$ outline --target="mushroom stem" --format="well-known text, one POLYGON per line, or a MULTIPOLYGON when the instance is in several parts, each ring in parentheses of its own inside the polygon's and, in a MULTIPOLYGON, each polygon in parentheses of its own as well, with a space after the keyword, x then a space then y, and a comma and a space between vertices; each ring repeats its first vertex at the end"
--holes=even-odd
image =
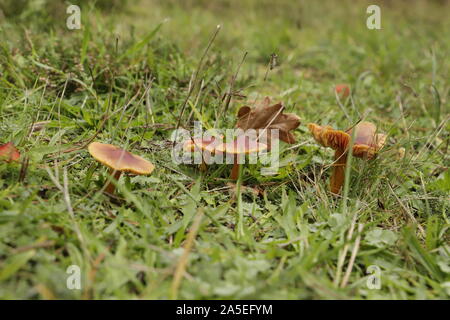
MULTIPOLYGON (((105 187, 105 192, 106 192, 110 194, 114 194, 115 189, 115 185, 113 184, 111 180, 110 180, 106 188, 105 187)), ((117 182, 119 180, 122 172, 118 170, 116 170, 115 174, 114 171, 115 171, 114 169, 110 169, 109 172, 110 175, 113 175, 113 172, 114 174, 114 178, 117 182)))
POLYGON ((342 187, 345 177, 345 169, 347 158, 347 152, 344 150, 336 150, 335 153, 335 160, 333 172, 330 181, 330 189, 332 193, 337 195, 340 194, 340 191, 342 187))
POLYGON ((202 159, 202 163, 201 163, 199 168, 201 172, 203 172, 207 171, 207 166, 206 162, 202 159))
POLYGON ((202 172, 206 172, 207 170, 207 164, 205 160, 205 157, 207 157, 206 153, 204 150, 202 153, 202 162, 199 167, 200 171, 202 172))
POLYGON ((236 153, 234 156, 234 163, 231 172, 230 179, 237 181, 236 180, 238 179, 239 175, 240 164, 238 162, 238 156, 236 153))

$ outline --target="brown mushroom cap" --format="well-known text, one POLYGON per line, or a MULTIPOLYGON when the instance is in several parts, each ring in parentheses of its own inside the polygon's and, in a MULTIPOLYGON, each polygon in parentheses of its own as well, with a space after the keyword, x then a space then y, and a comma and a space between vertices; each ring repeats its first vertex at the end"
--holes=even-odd
POLYGON ((235 155, 242 154, 248 154, 257 152, 268 149, 268 147, 266 144, 260 143, 253 139, 247 136, 240 136, 231 142, 219 144, 216 148, 217 151, 235 155))
POLYGON ((353 155, 356 157, 363 158, 372 159, 379 150, 384 146, 387 136, 384 134, 376 133, 377 128, 375 124, 368 122, 360 122, 352 129, 348 131, 351 136, 353 130, 355 130, 353 150, 353 155))
POLYGON ((0 146, 0 160, 3 160, 7 162, 18 161, 20 158, 20 153, 17 148, 16 148, 12 142, 7 143, 0 146))
POLYGON ((88 147, 89 153, 98 161, 112 169, 123 172, 129 172, 135 174, 142 175, 146 175, 151 173, 154 169, 154 165, 148 161, 139 156, 133 154, 127 151, 110 144, 105 144, 97 142, 92 142, 88 147))
POLYGON ((185 141, 183 146, 184 150, 192 152, 200 150, 204 150, 208 151, 212 153, 215 151, 215 147, 216 147, 220 140, 213 136, 209 137, 203 138, 196 138, 190 139, 185 141))
POLYGON ((309 123, 308 127, 313 136, 317 142, 326 147, 330 147, 335 150, 342 150, 346 149, 351 137, 349 134, 343 131, 333 129, 329 126, 322 127, 313 123, 309 123))
POLYGON ((308 127, 316 141, 326 147, 330 147, 335 150, 343 151, 347 148, 350 141, 353 130, 355 130, 353 147, 352 150, 353 156, 361 158, 372 159, 379 150, 384 146, 386 139, 386 134, 376 134, 376 127, 373 123, 367 122, 360 122, 353 128, 345 132, 341 130, 335 130, 328 126, 322 127, 313 123, 308 124, 308 127))

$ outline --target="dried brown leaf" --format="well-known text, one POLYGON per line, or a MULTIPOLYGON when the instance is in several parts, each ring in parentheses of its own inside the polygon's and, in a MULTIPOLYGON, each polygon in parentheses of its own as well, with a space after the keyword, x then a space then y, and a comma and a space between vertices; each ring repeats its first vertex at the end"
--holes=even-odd
POLYGON ((271 142, 270 139, 272 130, 279 130, 279 139, 287 143, 291 144, 295 143, 295 138, 291 131, 298 127, 300 123, 300 118, 296 115, 292 113, 283 114, 284 106, 280 103, 270 105, 270 98, 266 97, 253 108, 246 106, 241 107, 238 112, 238 116, 237 127, 245 131, 251 129, 259 130, 258 135, 267 136, 267 142, 270 146, 271 142))

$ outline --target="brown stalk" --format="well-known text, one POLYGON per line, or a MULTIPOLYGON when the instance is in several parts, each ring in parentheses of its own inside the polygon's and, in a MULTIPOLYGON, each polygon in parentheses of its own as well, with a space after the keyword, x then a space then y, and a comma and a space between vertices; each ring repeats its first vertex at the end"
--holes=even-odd
POLYGON ((202 159, 202 163, 201 163, 199 168, 201 172, 206 172, 207 170, 207 165, 203 158, 202 159))
MULTIPOLYGON (((109 170, 109 174, 113 176, 115 181, 117 181, 119 180, 122 173, 121 171, 110 168, 109 170)), ((114 194, 115 190, 115 186, 111 179, 105 189, 105 193, 106 192, 110 194, 114 194)))
POLYGON ((331 192, 335 194, 339 194, 345 179, 345 169, 347 158, 347 152, 344 150, 336 150, 335 153, 335 161, 332 175, 330 181, 330 186, 331 192))
POLYGON ((240 164, 238 162, 238 154, 235 154, 234 157, 234 161, 230 176, 230 180, 231 179, 236 181, 238 179, 239 175, 240 164))

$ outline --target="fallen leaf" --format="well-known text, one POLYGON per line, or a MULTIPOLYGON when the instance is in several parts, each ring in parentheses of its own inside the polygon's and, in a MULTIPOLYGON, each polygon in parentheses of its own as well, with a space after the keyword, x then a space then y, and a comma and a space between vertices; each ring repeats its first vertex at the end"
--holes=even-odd
POLYGON ((246 106, 241 107, 238 112, 238 116, 237 127, 245 131, 251 129, 257 130, 258 137, 265 143, 264 136, 267 136, 267 143, 270 148, 271 142, 271 130, 279 130, 279 139, 287 143, 291 144, 295 143, 295 137, 290 131, 298 127, 300 123, 300 118, 296 115, 292 113, 283 114, 284 106, 280 103, 270 105, 270 98, 266 97, 253 108, 246 106))

